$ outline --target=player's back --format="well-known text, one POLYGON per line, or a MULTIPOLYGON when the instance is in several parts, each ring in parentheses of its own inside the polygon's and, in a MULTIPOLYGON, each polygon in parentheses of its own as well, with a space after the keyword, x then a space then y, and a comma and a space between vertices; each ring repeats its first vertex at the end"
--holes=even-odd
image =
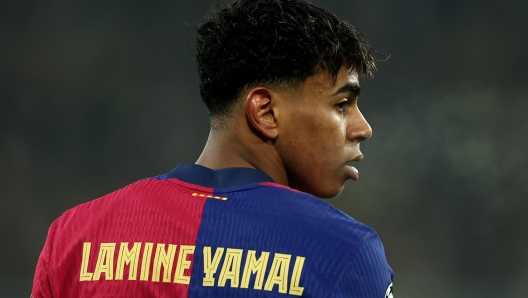
POLYGON ((253 169, 233 168, 214 171, 197 165, 182 164, 168 174, 139 181, 108 195, 69 210, 53 223, 37 268, 33 293, 34 297, 140 297, 282 297, 286 295, 309 297, 383 297, 392 280, 392 272, 387 264, 381 243, 373 230, 351 218, 320 199, 274 183, 265 173, 253 169))

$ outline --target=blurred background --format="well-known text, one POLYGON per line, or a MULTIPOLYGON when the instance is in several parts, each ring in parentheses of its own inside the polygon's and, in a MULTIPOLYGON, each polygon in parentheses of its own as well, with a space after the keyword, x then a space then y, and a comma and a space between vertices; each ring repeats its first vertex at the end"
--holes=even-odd
MULTIPOLYGON (((360 107, 373 128, 374 136, 362 146, 365 158, 358 166, 362 176, 358 182, 349 182, 345 191, 329 202, 377 230, 384 244, 389 262, 395 272, 395 294, 397 298, 496 297, 526 297, 528 275, 528 1, 469 0, 381 1, 313 0, 319 5, 348 20, 366 35, 375 49, 391 56, 387 61, 379 62, 375 79, 363 79, 360 107)), ((194 26, 199 19, 209 13, 214 1, 68 1, 1 1, 0 9, 0 297, 28 297, 37 260, 51 222, 69 208, 105 194, 139 179, 167 172, 181 162, 195 162, 208 136, 208 114, 200 99, 193 54, 194 26)))

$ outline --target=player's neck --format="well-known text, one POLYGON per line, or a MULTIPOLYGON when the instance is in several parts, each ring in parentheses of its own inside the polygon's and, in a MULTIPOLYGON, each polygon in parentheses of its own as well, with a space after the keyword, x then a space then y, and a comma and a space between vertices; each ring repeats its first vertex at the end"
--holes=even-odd
POLYGON ((196 164, 212 169, 217 169, 237 167, 255 168, 265 172, 268 175, 276 182, 284 185, 288 185, 288 180, 284 169, 278 157, 274 154, 273 145, 267 144, 257 137, 242 133, 242 134, 231 131, 217 132, 211 130, 206 144, 200 156, 196 162, 196 164))

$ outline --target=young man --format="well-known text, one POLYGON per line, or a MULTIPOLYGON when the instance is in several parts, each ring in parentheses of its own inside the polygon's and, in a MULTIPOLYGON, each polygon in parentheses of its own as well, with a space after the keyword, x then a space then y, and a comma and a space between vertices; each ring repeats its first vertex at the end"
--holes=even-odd
POLYGON ((302 0, 240 0, 199 24, 196 56, 201 83, 201 93, 211 115, 211 131, 206 145, 196 164, 182 164, 167 174, 139 181, 110 194, 67 211, 53 223, 37 266, 32 295, 36 297, 362 297, 376 298, 392 297, 392 271, 386 261, 382 244, 374 231, 332 207, 321 199, 335 196, 342 191, 346 179, 358 180, 358 171, 349 163, 362 160, 359 144, 371 136, 372 130, 356 106, 360 91, 358 76, 370 74, 374 64, 368 45, 352 26, 333 15, 302 0))

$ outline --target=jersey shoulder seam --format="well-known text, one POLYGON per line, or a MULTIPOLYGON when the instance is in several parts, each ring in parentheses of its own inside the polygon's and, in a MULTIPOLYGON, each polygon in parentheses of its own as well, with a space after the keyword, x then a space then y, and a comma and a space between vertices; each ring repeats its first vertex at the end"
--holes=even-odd
POLYGON ((341 269, 332 293, 331 297, 334 297, 335 294, 345 270, 355 254, 361 245, 371 238, 377 236, 377 232, 371 232, 364 237, 358 242, 345 261, 341 269))

